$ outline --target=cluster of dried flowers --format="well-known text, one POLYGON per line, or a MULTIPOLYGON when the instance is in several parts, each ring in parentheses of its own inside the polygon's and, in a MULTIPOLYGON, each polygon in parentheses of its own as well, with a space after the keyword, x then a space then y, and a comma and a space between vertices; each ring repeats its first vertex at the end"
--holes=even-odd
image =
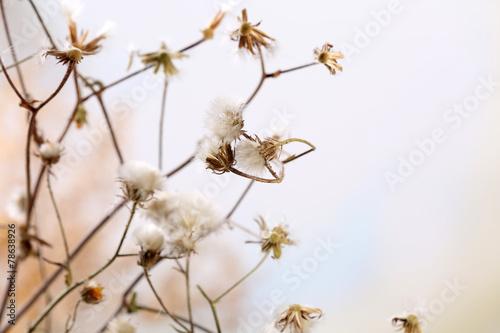
MULTIPOLYGON (((157 168, 143 161, 123 161, 116 140, 115 147, 122 163, 118 170, 118 176, 124 201, 118 208, 127 204, 131 205, 130 216, 114 256, 96 271, 74 282, 70 264, 72 258, 93 235, 85 239, 75 251, 70 254, 62 221, 50 183, 50 177, 54 171, 53 167, 63 156, 62 141, 66 132, 56 141, 49 141, 37 127, 36 114, 62 89, 71 73, 75 76, 78 98, 68 128, 73 122, 78 129, 87 125, 87 111, 82 103, 93 95, 98 98, 106 115, 105 107, 99 96, 108 88, 101 83, 89 80, 75 70, 84 57, 98 54, 109 31, 105 29, 89 42, 87 30, 79 35, 76 19, 81 6, 71 0, 64 5, 69 31, 66 44, 58 49, 44 25, 45 32, 53 45, 41 53, 42 58, 52 56, 69 69, 58 88, 45 102, 33 101, 27 93, 21 94, 13 83, 0 58, 2 69, 13 89, 21 99, 21 105, 30 111, 30 125, 28 129, 27 158, 27 188, 14 191, 7 209, 11 220, 21 223, 17 264, 29 256, 36 256, 49 262, 37 249, 50 245, 37 234, 31 220, 31 212, 36 203, 38 187, 32 191, 30 181, 30 142, 35 142, 42 169, 40 177, 47 171, 47 181, 53 207, 57 215, 66 254, 66 262, 56 263, 61 269, 55 273, 54 279, 61 271, 66 271, 66 289, 50 303, 30 326, 29 332, 34 331, 49 314, 57 303, 75 289, 80 288, 80 298, 66 322, 65 332, 71 332, 78 323, 77 314, 80 302, 91 306, 103 302, 103 286, 97 282, 99 274, 106 269, 121 255, 120 251, 136 211, 141 210, 148 221, 138 226, 133 233, 138 249, 134 255, 161 307, 158 311, 171 318, 176 331, 194 333, 196 324, 190 305, 189 280, 189 258, 197 253, 199 242, 227 225, 231 214, 225 217, 213 202, 197 191, 178 192, 166 189, 167 177, 157 168), (149 270, 162 260, 176 260, 179 269, 186 279, 187 289, 188 319, 182 320, 168 311, 149 278, 149 270), (79 82, 92 91, 88 98, 82 98, 78 87, 79 82)), ((214 99, 206 117, 207 134, 200 139, 195 155, 210 170, 216 174, 230 173, 256 181, 270 183, 280 183, 284 178, 284 165, 314 150, 315 146, 303 139, 285 137, 279 133, 263 138, 248 132, 244 125, 248 106, 265 79, 317 64, 324 64, 332 75, 343 69, 336 61, 343 58, 342 53, 333 51, 329 42, 314 50, 314 62, 295 68, 268 73, 264 71, 263 52, 272 46, 274 39, 260 29, 260 23, 254 24, 249 22, 247 11, 243 9, 238 21, 239 26, 231 32, 230 38, 236 42, 239 49, 258 56, 262 64, 262 81, 248 100, 231 97, 218 97, 214 99), (282 148, 293 141, 308 145, 310 149, 298 155, 290 155, 282 148)), ((227 14, 220 10, 202 31, 202 39, 180 51, 170 51, 164 42, 157 51, 145 53, 131 51, 129 67, 135 57, 139 57, 145 70, 151 68, 155 74, 164 75, 166 80, 178 72, 174 61, 186 57, 187 50, 213 38, 215 31, 227 14)), ((273 332, 307 332, 312 322, 324 315, 320 309, 292 303, 277 315, 272 325, 273 332)), ((282 256, 283 246, 293 244, 286 225, 280 224, 271 229, 260 216, 257 220, 260 231, 259 240, 248 242, 260 244, 263 258, 252 272, 256 270, 269 255, 276 260, 282 256)), ((132 333, 137 331, 137 325, 133 323, 133 313, 146 308, 139 306, 135 293, 130 300, 124 303, 104 325, 102 329, 110 333, 132 333)), ((393 318, 393 324, 406 333, 422 333, 416 315, 393 318)), ((216 303, 251 274, 247 274, 217 298, 211 298, 198 286, 213 311, 217 332, 222 332, 215 309, 216 303)), ((38 293, 24 309, 28 309, 51 283, 53 279, 44 284, 38 293)), ((111 123, 107 122, 114 139, 111 123)))

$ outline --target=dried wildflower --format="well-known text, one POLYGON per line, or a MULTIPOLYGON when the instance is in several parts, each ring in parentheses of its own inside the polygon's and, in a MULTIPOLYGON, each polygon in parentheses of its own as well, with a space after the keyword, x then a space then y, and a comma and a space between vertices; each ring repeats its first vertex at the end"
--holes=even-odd
POLYGON ((260 24, 260 22, 253 25, 248 22, 247 12, 245 8, 242 11, 242 18, 238 17, 238 21, 240 25, 239 29, 234 30, 231 34, 231 39, 235 41, 239 41, 238 49, 245 48, 249 50, 252 54, 255 54, 254 47, 260 49, 260 46, 267 48, 271 45, 266 39, 273 41, 275 40, 257 28, 260 24))
POLYGON ((282 149, 279 141, 272 138, 267 138, 262 142, 258 136, 253 137, 248 137, 242 140, 236 147, 236 154, 237 164, 241 166, 250 173, 258 175, 262 174, 266 169, 272 174, 275 179, 283 179, 283 167, 279 159, 280 154, 282 149), (271 162, 281 169, 280 176, 275 172, 271 165, 271 162))
POLYGON ((196 156, 199 159, 206 164, 206 168, 211 170, 217 174, 222 174, 229 171, 230 166, 231 167, 236 163, 234 153, 232 146, 228 143, 221 143, 219 140, 211 138, 204 138, 199 144, 198 150, 196 156))
POLYGON ((97 304, 103 301, 102 286, 93 281, 89 281, 85 287, 84 287, 80 293, 82 301, 88 304, 97 304))
POLYGON ((47 139, 39 148, 39 155, 42 160, 44 164, 49 165, 55 164, 59 161, 62 151, 63 150, 61 146, 58 142, 51 142, 47 139))
POLYGON ((278 318, 275 323, 276 328, 280 330, 280 332, 284 332, 287 327, 289 327, 290 331, 295 333, 304 332, 304 321, 321 318, 322 312, 320 309, 307 307, 296 304, 292 304, 278 318))
POLYGON ((231 142, 239 138, 243 132, 244 122, 242 112, 243 114, 244 103, 242 100, 230 97, 221 97, 213 100, 206 119, 206 125, 214 137, 215 137, 224 142, 231 142))
POLYGON ((133 202, 144 202, 150 199, 154 193, 155 190, 161 190, 166 178, 161 174, 159 170, 145 162, 137 161, 130 161, 122 165, 118 171, 120 179, 122 183, 122 189, 126 197, 133 202))
POLYGON ((154 224, 150 223, 149 224, 141 225, 135 232, 135 236, 137 243, 141 248, 139 256, 138 264, 143 267, 147 269, 155 265, 163 248, 164 242, 164 236, 162 230, 154 224))
POLYGON ((190 191, 192 192, 175 193, 171 193, 167 195, 159 195, 159 199, 152 200, 150 204, 146 207, 146 215, 151 218, 159 227, 163 229, 168 236, 167 242, 172 246, 172 252, 178 255, 195 252, 195 244, 204 237, 218 229, 222 220, 220 212, 218 208, 211 201, 198 191, 190 191))
POLYGON ((163 41, 159 50, 155 52, 143 54, 138 54, 142 62, 146 65, 151 64, 155 64, 154 71, 155 75, 157 73, 160 67, 163 67, 164 75, 173 75, 178 72, 177 68, 173 65, 172 59, 176 59, 185 57, 184 53, 174 52, 170 52, 163 41))
POLYGON ((343 59, 344 55, 340 52, 332 52, 331 49, 334 46, 328 43, 325 43, 320 50, 319 48, 314 49, 314 53, 316 57, 316 61, 325 65, 329 70, 332 75, 336 73, 336 70, 342 71, 344 69, 337 63, 337 59, 343 59))
POLYGON ((207 26, 203 31, 202 29, 203 36, 205 40, 212 39, 213 39, 215 30, 219 25, 224 17, 226 13, 226 11, 219 10, 215 15, 210 21, 207 26))
POLYGON ((288 237, 288 233, 286 225, 280 225, 269 230, 263 217, 259 217, 256 221, 258 223, 261 230, 261 234, 262 252, 266 253, 272 250, 273 252, 273 258, 278 259, 281 257, 282 250, 282 246, 292 244, 292 241, 288 237))
POLYGON ((392 319, 392 324, 398 328, 397 330, 400 331, 404 329, 404 333, 422 333, 422 328, 421 330, 420 324, 416 315, 413 314, 409 314, 406 318, 400 318, 396 317, 392 319))
POLYGON ((129 318, 125 316, 119 316, 114 319, 110 322, 109 323, 107 327, 107 333, 134 333, 136 332, 136 328, 130 323, 130 318, 129 318))
POLYGON ((6 206, 6 210, 9 218, 17 222, 25 221, 26 217, 27 209, 27 201, 26 188, 19 186, 14 188, 10 195, 6 206))
POLYGON ((86 109, 83 104, 79 104, 81 105, 78 105, 77 109, 73 117, 73 121, 76 123, 76 127, 79 129, 83 127, 83 125, 87 124, 87 113, 86 109))

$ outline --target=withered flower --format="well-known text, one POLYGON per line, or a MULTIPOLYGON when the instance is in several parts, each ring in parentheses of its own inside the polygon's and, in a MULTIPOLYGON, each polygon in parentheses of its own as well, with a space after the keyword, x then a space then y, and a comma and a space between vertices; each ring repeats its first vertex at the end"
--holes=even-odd
POLYGON ((226 12, 221 10, 220 9, 210 21, 207 26, 202 32, 205 40, 212 39, 213 39, 215 30, 219 25, 226 14, 226 12))
POLYGON ((164 75, 171 75, 178 73, 177 68, 173 65, 172 59, 176 59, 186 57, 186 55, 182 53, 176 52, 170 52, 164 42, 162 42, 159 51, 143 54, 138 54, 142 62, 146 65, 155 64, 154 71, 155 75, 157 73, 160 67, 163 67, 164 75))
POLYGON ((87 124, 87 113, 86 109, 83 104, 80 104, 77 108, 72 120, 75 122, 77 128, 80 129, 84 126, 83 125, 87 124))
POLYGON ((254 47, 259 48, 262 46, 267 48, 271 45, 266 39, 266 38, 274 42, 274 39, 259 29, 256 28, 260 25, 260 22, 256 24, 252 25, 248 20, 247 13, 246 9, 242 9, 242 18, 238 17, 238 21, 240 25, 239 29, 234 30, 231 34, 231 39, 235 41, 239 41, 238 48, 245 48, 249 50, 252 54, 255 54, 254 47))
POLYGON ((401 332, 404 328, 404 333, 422 333, 422 328, 421 330, 420 324, 416 315, 412 314, 411 314, 404 318, 400 318, 396 317, 392 319, 392 324, 398 328, 397 330, 401 332))
POLYGON ((322 316, 322 312, 320 309, 307 307, 297 304, 293 304, 288 307, 288 309, 281 314, 275 322, 275 326, 280 332, 284 332, 287 327, 289 327, 291 332, 295 333, 304 332, 304 325, 303 321, 306 321, 319 318, 322 316))
POLYGON ((329 70, 332 75, 336 73, 336 70, 342 71, 343 69, 337 62, 338 59, 343 59, 344 55, 340 52, 332 52, 331 49, 334 46, 328 43, 325 43, 320 50, 319 48, 314 49, 314 53, 318 62, 324 64, 329 70))
POLYGON ((206 157, 205 161, 207 165, 207 169, 211 170, 217 174, 222 174, 229 171, 229 168, 233 166, 236 162, 233 149, 229 143, 224 143, 215 151, 210 152, 206 157))
POLYGON ((93 281, 90 281, 82 290, 80 293, 82 301, 88 304, 97 304, 103 301, 103 297, 102 290, 104 288, 93 281))
POLYGON ((273 258, 278 259, 281 257, 282 251, 282 246, 292 244, 292 241, 288 237, 288 232, 285 225, 280 225, 276 227, 271 230, 269 230, 264 219, 260 216, 256 221, 259 225, 261 232, 262 252, 266 253, 272 250, 273 252, 273 258))
POLYGON ((47 55, 55 56, 63 66, 71 62, 78 63, 83 59, 83 56, 96 54, 101 48, 100 42, 107 36, 107 31, 102 32, 89 42, 85 43, 89 32, 87 29, 79 38, 77 31, 77 27, 75 22, 72 17, 68 17, 68 25, 69 29, 68 40, 69 43, 64 50, 49 50, 42 54, 46 57, 47 55))

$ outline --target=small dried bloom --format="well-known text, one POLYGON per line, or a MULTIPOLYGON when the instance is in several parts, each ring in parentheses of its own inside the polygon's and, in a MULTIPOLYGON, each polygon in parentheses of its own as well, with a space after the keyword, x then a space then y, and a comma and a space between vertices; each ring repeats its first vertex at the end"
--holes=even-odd
POLYGON ((80 293, 82 301, 88 304, 97 304, 103 301, 102 286, 93 281, 89 281, 87 284, 80 293))
POLYGON ((6 210, 9 217, 14 221, 21 222, 25 221, 26 217, 27 207, 27 201, 26 188, 19 186, 14 188, 10 195, 6 206, 6 210))
POLYGON ((319 48, 314 49, 314 53, 316 57, 316 61, 325 65, 329 70, 332 75, 336 73, 336 70, 342 71, 344 69, 337 63, 337 59, 343 59, 344 55, 340 52, 332 52, 331 49, 334 46, 328 43, 325 43, 320 50, 319 48))
POLYGON ((206 126, 215 137, 224 142, 231 142, 239 138, 243 132, 244 122, 242 112, 243 114, 244 103, 242 100, 230 97, 221 97, 213 100, 206 119, 206 126))
POLYGON ((222 174, 229 171, 229 168, 233 166, 236 163, 233 149, 230 143, 222 143, 217 139, 210 138, 206 137, 200 141, 196 157, 206 164, 206 168, 211 170, 217 174, 222 174))
POLYGON ((130 323, 130 319, 128 317, 124 316, 119 316, 121 317, 117 317, 111 321, 108 325, 107 329, 107 333, 134 333, 136 332, 136 328, 130 323))
POLYGON ((262 252, 268 252, 273 251, 273 258, 278 259, 281 257, 282 251, 282 246, 292 244, 292 241, 288 237, 288 233, 286 225, 280 225, 270 230, 268 228, 265 221, 262 217, 258 217, 260 219, 256 220, 260 227, 261 231, 262 252))
POLYGON ((224 17, 227 11, 219 10, 215 15, 210 21, 207 26, 202 32, 205 40, 212 39, 213 39, 215 30, 219 25, 224 17))
POLYGON ((320 309, 307 307, 297 304, 293 304, 288 307, 288 309, 281 314, 275 322, 275 326, 283 333, 288 326, 290 332, 295 333, 300 333, 304 332, 304 325, 306 321, 320 318, 322 316, 322 312, 320 309))
POLYGON ((78 105, 77 109, 73 117, 73 121, 75 122, 77 128, 79 129, 83 127, 83 125, 87 124, 87 113, 86 109, 83 104, 79 104, 81 105, 78 105))
POLYGON ((159 50, 155 52, 143 54, 138 54, 142 62, 146 65, 155 64, 154 71, 155 75, 157 73, 160 67, 163 67, 163 71, 165 75, 173 75, 179 72, 171 60, 185 57, 184 53, 174 52, 170 52, 163 41, 159 50))
POLYGON ((51 142, 47 140, 42 144, 39 149, 39 155, 41 158, 44 164, 49 165, 55 164, 59 161, 62 151, 63 150, 61 146, 58 142, 51 142))
POLYGON ((400 318, 396 317, 392 319, 392 324, 398 328, 397 330, 400 331, 404 329, 404 333, 422 333, 422 328, 421 330, 420 324, 416 315, 413 314, 409 314, 406 318, 400 318))
POLYGON ((126 197, 133 202, 144 202, 150 199, 154 193, 155 190, 161 190, 166 179, 160 172, 160 171, 149 164, 145 162, 137 161, 130 161, 121 166, 118 171, 120 179, 122 183, 122 189, 126 197))
POLYGON ((141 248, 139 256, 138 264, 148 269, 155 265, 163 248, 164 242, 164 236, 162 230, 157 226, 151 223, 145 225, 141 225, 135 232, 135 236, 138 244, 141 248))
POLYGON ((231 39, 235 41, 239 41, 238 49, 245 48, 249 50, 252 54, 255 54, 254 47, 258 48, 259 50, 260 46, 267 48, 271 45, 266 39, 273 41, 275 40, 257 28, 260 24, 260 22, 253 25, 248 22, 247 12, 245 8, 242 11, 242 18, 238 17, 238 22, 240 23, 240 27, 231 33, 231 39))

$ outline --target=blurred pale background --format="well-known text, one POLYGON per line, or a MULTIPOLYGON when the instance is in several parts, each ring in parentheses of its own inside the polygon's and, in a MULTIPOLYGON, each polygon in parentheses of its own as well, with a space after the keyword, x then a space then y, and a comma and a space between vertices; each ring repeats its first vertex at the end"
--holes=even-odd
MULTIPOLYGON (((175 167, 191 154, 203 132, 203 117, 212 97, 231 94, 246 99, 256 86, 260 75, 257 59, 237 54, 226 33, 234 28, 242 7, 248 9, 250 23, 262 20, 261 29, 277 40, 273 53, 265 57, 268 72, 311 62, 313 49, 328 41, 345 54, 344 72, 333 76, 321 65, 268 80, 246 111, 246 129, 261 133, 279 118, 293 136, 307 139, 317 145, 317 151, 287 166, 285 181, 281 185, 255 184, 233 219, 256 230, 253 219, 260 214, 272 225, 286 220, 298 245, 287 248, 279 262, 269 261, 231 297, 220 304, 220 315, 228 332, 254 332, 245 327, 268 323, 261 312, 269 316, 271 295, 281 292, 286 302, 297 302, 321 308, 326 313, 314 332, 392 332, 388 318, 404 311, 427 307, 424 332, 497 332, 500 325, 500 209, 499 88, 500 4, 494 1, 407 0, 395 1, 237 1, 214 39, 188 52, 190 57, 177 62, 181 74, 172 80, 168 91, 166 120, 165 171, 175 167), (397 176, 402 159, 419 164, 390 187, 386 175, 397 176), (436 129, 445 133, 426 156, 416 142, 428 142, 436 129), (329 240, 337 244, 331 253, 317 251, 317 247, 329 240), (452 109, 465 103, 463 117, 452 109), (454 290, 453 284, 466 287, 454 290)), ((208 1, 123 1, 87 1, 78 21, 80 28, 97 32, 107 20, 115 22, 117 27, 98 56, 86 57, 78 68, 83 74, 109 82, 124 75, 130 43, 143 52, 155 51, 163 39, 173 51, 200 39, 200 31, 215 12, 219 3, 208 1)), ((108 135, 104 136, 101 143, 65 172, 55 186, 65 222, 71 223, 73 245, 116 201, 116 161, 108 135)), ((142 159, 157 164, 157 132, 162 84, 148 89, 144 98, 125 104, 128 97, 151 76, 146 73, 107 91, 106 96, 126 159, 142 159)), ((225 231, 206 240, 194 262, 194 280, 215 295, 255 265, 260 257, 256 246, 242 244, 249 236, 225 231)), ((0 117, 1 198, 4 203, 12 187, 24 183, 25 115, 2 77, 0 117)), ((248 182, 231 175, 216 179, 195 162, 168 182, 169 189, 199 189, 228 211, 248 182)), ((23 67, 30 91, 37 99, 49 94, 65 71, 51 60, 42 66, 33 61, 23 67)), ((102 243, 116 244, 126 213, 122 213, 90 247, 93 255, 79 257, 79 275, 99 266, 112 250, 102 243)), ((57 97, 39 117, 47 138, 56 137, 73 106, 73 88, 65 87, 66 97, 57 97)), ((26 2, 5 1, 14 33, 34 17, 26 2)), ((182 286, 170 264, 152 272, 165 294, 172 293, 168 280, 179 286, 171 298, 182 297, 182 286)), ((72 131, 65 143, 67 164, 79 143, 88 136, 89 129, 72 131)), ((195 290, 196 315, 209 327, 214 327, 209 308, 195 290)), ((23 57, 40 48, 42 32, 27 38, 17 51, 23 57)), ((64 41, 67 26, 59 13, 47 22, 59 42, 64 41)), ((90 128, 103 122, 97 103, 88 101, 90 128)), ((166 324, 158 318, 145 325, 142 316, 139 332, 164 331, 153 324, 166 324)), ((53 213, 45 192, 41 198, 40 219, 53 213)), ((55 228, 41 228, 42 235, 56 244, 61 241, 55 228)), ((109 295, 102 319, 114 309, 120 295, 109 295)), ((122 264, 132 275, 139 271, 132 259, 122 264)), ((141 289, 149 303, 157 305, 147 289, 141 289)), ((65 319, 72 302, 57 311, 65 319)), ((29 277, 21 271, 20 283, 29 284, 29 277)), ((35 259, 26 270, 38 271, 35 259)), ((7 44, 2 30, 1 49, 6 50, 7 44)), ((62 261, 63 253, 47 251, 62 261)), ((183 303, 176 305, 177 312, 185 311, 183 303)), ((53 291, 54 295, 63 287, 60 282, 53 291)), ((127 241, 130 250, 135 249, 132 239, 127 241)), ((6 63, 11 64, 10 55, 5 54, 6 63)))

